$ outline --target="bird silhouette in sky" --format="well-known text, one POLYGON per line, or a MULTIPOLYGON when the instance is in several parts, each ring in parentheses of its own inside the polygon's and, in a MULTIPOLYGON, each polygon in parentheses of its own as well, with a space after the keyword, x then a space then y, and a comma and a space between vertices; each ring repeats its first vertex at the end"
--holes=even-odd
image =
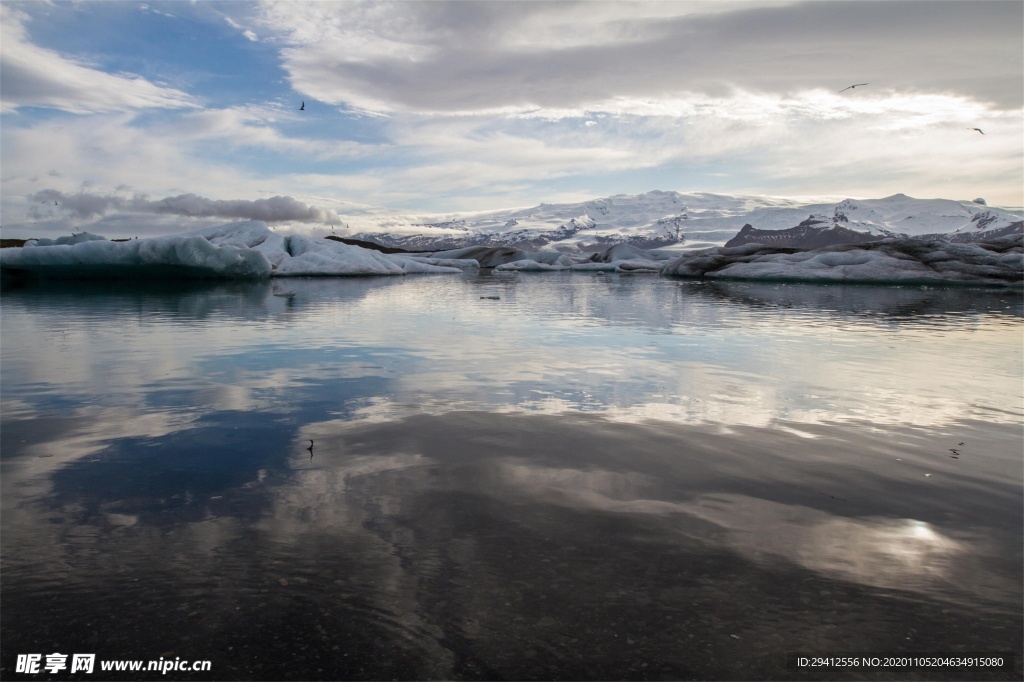
POLYGON ((304 111, 305 109, 305 104, 303 100, 301 104, 299 111, 304 111))
POLYGON ((969 128, 970 130, 974 130, 978 132, 983 135, 986 134, 979 128, 969 128))
POLYGON ((864 86, 869 84, 867 83, 861 83, 857 84, 854 84, 843 89, 838 92, 843 92, 850 89, 853 89, 859 86, 864 86))

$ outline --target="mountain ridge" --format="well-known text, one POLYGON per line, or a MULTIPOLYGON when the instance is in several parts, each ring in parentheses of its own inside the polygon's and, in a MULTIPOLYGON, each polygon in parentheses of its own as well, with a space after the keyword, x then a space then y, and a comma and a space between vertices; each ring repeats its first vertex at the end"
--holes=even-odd
POLYGON ((350 237, 378 243, 389 248, 436 250, 481 246, 509 246, 522 249, 573 252, 597 251, 621 242, 644 248, 688 248, 723 245, 739 237, 747 224, 750 228, 741 244, 760 237, 771 243, 804 247, 872 241, 894 236, 947 239, 959 243, 980 241, 1023 231, 1021 212, 989 206, 983 200, 917 199, 900 193, 878 199, 845 198, 839 201, 818 201, 795 198, 655 190, 637 195, 620 194, 576 203, 542 204, 528 208, 449 216, 435 222, 408 222, 397 229, 357 232, 350 237))

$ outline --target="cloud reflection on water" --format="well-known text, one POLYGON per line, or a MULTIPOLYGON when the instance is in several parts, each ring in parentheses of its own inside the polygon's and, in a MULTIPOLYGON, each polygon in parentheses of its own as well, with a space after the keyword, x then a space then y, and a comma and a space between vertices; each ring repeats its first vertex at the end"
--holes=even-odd
MULTIPOLYGON (((452 677, 451 633, 471 639, 499 661, 503 628, 523 616, 525 629, 565 617, 567 630, 581 630, 609 602, 638 621, 669 615, 692 630, 657 623, 670 640, 709 629, 692 603, 714 603, 716 618, 734 591, 764 608, 751 615, 764 642, 796 616, 787 593, 809 580, 853 591, 846 608, 868 622, 877 591, 1002 614, 1019 610, 1020 444, 1020 297, 1012 292, 691 284, 641 277, 492 277, 403 281, 297 281, 287 305, 263 286, 183 292, 5 292, 3 315, 3 455, 5 579, 30 590, 69 589, 80 599, 121 593, 126 575, 160 576, 188 603, 202 599, 212 622, 243 628, 261 612, 308 601, 410 646, 435 664, 417 676, 452 677), (550 604, 570 594, 564 609, 535 607, 541 591, 550 604), (784 576, 782 585, 760 598, 766 576, 784 576), (961 460, 950 460, 946 449, 966 440, 961 460), (589 615, 573 622, 569 606, 589 615)), ((818 633, 820 622, 798 622, 799 634, 818 633)), ((591 656, 607 650, 594 635, 591 656)))
POLYGON ((1006 363, 1019 331, 1020 298, 1010 291, 680 283, 644 277, 565 277, 553 284, 550 278, 520 276, 437 282, 295 281, 296 295, 287 311, 266 286, 246 293, 237 309, 229 296, 215 294, 203 303, 179 304, 171 294, 110 294, 107 300, 57 292, 52 300, 18 292, 4 299, 9 319, 4 336, 11 382, 61 387, 83 401, 93 401, 98 390, 124 405, 138 405, 147 392, 166 387, 194 392, 188 401, 212 409, 272 410, 289 388, 337 377, 386 379, 387 393, 365 396, 377 405, 420 405, 536 412, 599 411, 616 420, 659 419, 763 425, 779 420, 818 423, 848 419, 934 426, 971 415, 1000 420, 1019 418, 1019 408, 1002 417, 992 407, 1022 408, 1020 359, 1006 363), (501 302, 479 300, 480 288, 503 292, 501 302), (23 363, 29 352, 51 361, 23 363))

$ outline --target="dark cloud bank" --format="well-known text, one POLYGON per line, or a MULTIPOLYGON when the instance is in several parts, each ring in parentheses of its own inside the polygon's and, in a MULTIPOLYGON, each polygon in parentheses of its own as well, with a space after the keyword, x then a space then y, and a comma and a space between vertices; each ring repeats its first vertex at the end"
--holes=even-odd
POLYGON ((128 197, 81 192, 70 194, 47 188, 30 196, 30 200, 39 203, 32 217, 42 217, 41 205, 54 206, 75 217, 84 220, 100 216, 112 211, 184 216, 195 218, 217 218, 259 220, 269 223, 282 222, 324 222, 341 220, 334 211, 308 205, 289 196, 278 196, 255 200, 216 200, 189 193, 155 200, 142 195, 128 197))

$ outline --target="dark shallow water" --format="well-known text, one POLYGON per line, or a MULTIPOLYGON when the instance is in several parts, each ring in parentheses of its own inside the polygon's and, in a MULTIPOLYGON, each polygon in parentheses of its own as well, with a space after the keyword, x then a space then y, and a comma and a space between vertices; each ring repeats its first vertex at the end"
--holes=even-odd
POLYGON ((183 288, 121 284, 5 290, 1 306, 2 677, 13 679, 1021 679, 1023 447, 1021 294, 986 290, 681 283, 647 276, 558 275, 298 281, 183 288), (792 653, 1015 653, 1012 670, 796 670, 785 656, 792 653), (210 673, 16 674, 17 654, 95 653, 98 660, 209 659, 210 673))

